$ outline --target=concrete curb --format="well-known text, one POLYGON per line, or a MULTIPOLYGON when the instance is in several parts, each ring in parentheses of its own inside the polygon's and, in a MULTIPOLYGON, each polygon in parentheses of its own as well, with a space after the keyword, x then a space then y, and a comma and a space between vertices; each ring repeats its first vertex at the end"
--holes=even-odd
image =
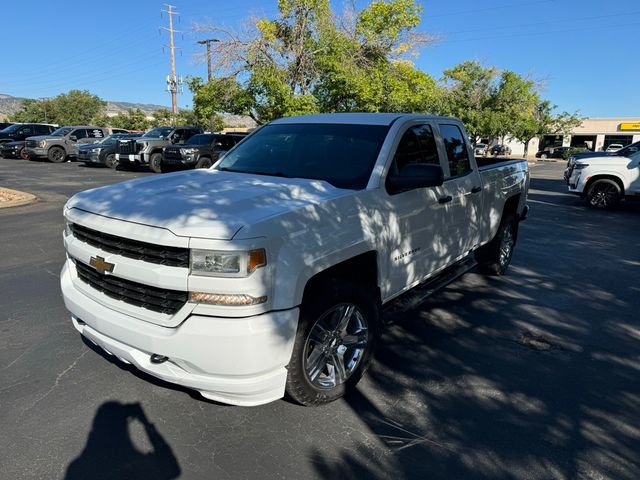
POLYGON ((28 193, 10 189, 2 187, 0 187, 0 191, 8 192, 19 197, 18 199, 5 202, 0 202, 0 209, 27 205, 35 203, 39 200, 35 195, 28 193))

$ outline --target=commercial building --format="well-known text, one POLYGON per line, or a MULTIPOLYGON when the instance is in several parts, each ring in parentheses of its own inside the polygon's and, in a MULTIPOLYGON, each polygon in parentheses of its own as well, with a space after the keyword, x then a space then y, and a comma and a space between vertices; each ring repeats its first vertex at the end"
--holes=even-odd
MULTIPOLYGON (((543 135, 530 141, 527 153, 532 154, 547 147, 556 146, 569 146, 579 148, 587 148, 593 151, 605 150, 610 144, 619 144, 623 146, 640 141, 640 117, 633 118, 586 118, 580 126, 575 128, 568 135, 543 135)), ((513 155, 524 154, 524 146, 521 142, 511 139, 506 143, 511 147, 513 155)))

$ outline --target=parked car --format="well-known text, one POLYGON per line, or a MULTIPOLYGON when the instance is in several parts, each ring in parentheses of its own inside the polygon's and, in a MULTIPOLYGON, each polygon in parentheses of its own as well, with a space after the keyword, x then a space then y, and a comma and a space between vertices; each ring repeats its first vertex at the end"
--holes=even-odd
POLYGON ((491 149, 491 154, 494 156, 506 156, 511 155, 512 151, 510 147, 508 145, 498 144, 494 145, 491 149))
POLYGON ((127 169, 136 169, 143 165, 148 165, 153 172, 161 173, 162 152, 164 147, 174 144, 181 144, 185 142, 194 135, 203 133, 202 129, 198 127, 180 126, 173 127, 160 127, 154 128, 142 135, 139 139, 125 140, 120 140, 116 145, 116 159, 121 167, 127 169))
POLYGON ((122 133, 119 133, 110 135, 95 143, 91 144, 86 144, 78 146, 77 160, 89 165, 102 165, 114 169, 118 166, 118 162, 115 157, 116 144, 118 140, 128 140, 140 137, 140 134, 122 133))
POLYGON ((43 124, 27 123, 25 124, 14 124, 0 131, 0 143, 19 141, 23 141, 32 136, 47 135, 51 134, 56 128, 55 126, 48 124, 43 124))
POLYGON ((245 137, 245 135, 227 134, 198 134, 191 137, 185 144, 174 145, 165 147, 163 151, 163 156, 160 170, 164 172, 174 170, 188 168, 209 168, 215 163, 221 154, 231 149, 245 137))
POLYGON ((566 176, 569 192, 579 195, 586 200, 588 205, 595 208, 612 208, 618 205, 623 199, 640 199, 640 151, 636 151, 628 156, 604 156, 586 158, 575 160, 569 168, 566 176))
POLYGON ((45 158, 54 163, 64 162, 69 157, 76 157, 78 144, 93 143, 103 138, 108 134, 106 128, 91 126, 66 126, 59 128, 48 135, 36 136, 27 138, 25 146, 29 159, 45 158))
POLYGON ((556 146, 554 147, 547 147, 542 150, 537 152, 535 156, 536 158, 547 159, 552 158, 559 159, 564 158, 566 154, 571 148, 567 146, 556 146))
POLYGON ((12 141, 0 143, 0 157, 7 158, 19 158, 28 159, 28 156, 25 150, 25 141, 24 140, 20 141, 12 141))
POLYGON ((215 167, 129 181, 76 194, 64 207, 66 261, 61 274, 62 294, 75 328, 93 343, 149 374, 199 391, 204 397, 226 403, 249 406, 267 403, 286 394, 303 405, 319 405, 335 400, 354 387, 370 363, 382 326, 380 309, 422 282, 415 299, 448 283, 478 263, 479 272, 492 275, 506 274, 518 235, 518 225, 527 215, 528 166, 526 160, 485 159, 479 167, 461 121, 452 118, 413 114, 363 114, 351 113, 301 116, 280 119, 263 126, 226 154, 215 167))
POLYGON ((615 144, 611 144, 604 150, 607 152, 616 152, 624 147, 622 144, 621 144, 613 143, 615 144))
POLYGON ((474 150, 474 154, 478 156, 486 156, 488 152, 488 145, 483 143, 479 143, 475 145, 474 150))

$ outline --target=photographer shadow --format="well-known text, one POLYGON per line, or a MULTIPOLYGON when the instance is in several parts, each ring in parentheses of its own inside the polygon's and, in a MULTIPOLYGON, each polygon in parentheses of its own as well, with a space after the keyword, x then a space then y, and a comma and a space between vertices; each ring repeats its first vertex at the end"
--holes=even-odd
POLYGON ((123 479, 152 478, 160 480, 177 478, 181 472, 179 464, 170 447, 146 416, 139 403, 127 404, 111 401, 100 406, 95 417, 86 445, 81 454, 69 464, 65 477, 66 480, 85 479, 123 479), (136 421, 143 427, 151 448, 148 453, 140 451, 134 444, 130 436, 130 425, 136 421))

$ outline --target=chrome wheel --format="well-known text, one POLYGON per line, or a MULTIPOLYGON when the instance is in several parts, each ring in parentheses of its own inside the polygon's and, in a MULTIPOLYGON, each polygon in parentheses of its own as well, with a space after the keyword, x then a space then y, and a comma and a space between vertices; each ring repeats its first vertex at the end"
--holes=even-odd
POLYGON ((367 321, 361 310, 356 305, 349 303, 341 303, 330 308, 319 318, 311 329, 304 346, 303 355, 303 369, 308 379, 315 387, 324 388, 333 388, 344 383, 356 369, 364 355, 369 339, 367 321))
POLYGON ((515 242, 512 228, 505 228, 503 234, 500 245, 499 260, 500 266, 504 268, 509 264, 515 242))

